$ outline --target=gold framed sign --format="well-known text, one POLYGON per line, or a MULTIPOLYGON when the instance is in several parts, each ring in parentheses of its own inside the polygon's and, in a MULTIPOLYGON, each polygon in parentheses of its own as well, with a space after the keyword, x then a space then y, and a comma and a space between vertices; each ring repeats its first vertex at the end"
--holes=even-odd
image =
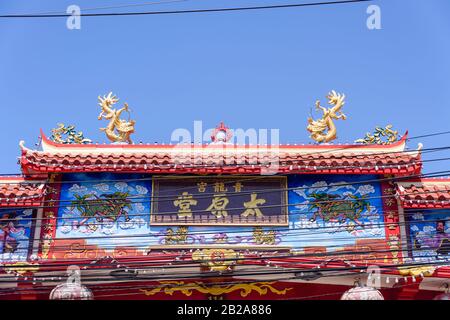
POLYGON ((287 193, 287 176, 182 176, 177 178, 171 177, 153 177, 152 184, 151 217, 150 221, 151 225, 204 225, 249 226, 288 226, 287 193))

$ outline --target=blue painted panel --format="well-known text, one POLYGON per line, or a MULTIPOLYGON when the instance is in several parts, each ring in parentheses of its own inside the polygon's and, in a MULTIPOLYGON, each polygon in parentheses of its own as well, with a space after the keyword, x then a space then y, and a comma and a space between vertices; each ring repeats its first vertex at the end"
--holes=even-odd
POLYGON ((277 227, 261 227, 266 237, 255 239, 255 230, 253 226, 188 226, 186 231, 176 226, 150 226, 151 177, 147 175, 117 174, 65 174, 61 194, 61 205, 58 215, 56 238, 62 240, 82 238, 89 244, 112 250, 118 246, 131 246, 143 250, 167 244, 188 244, 192 245, 213 244, 247 245, 252 246, 269 244, 287 246, 299 249, 309 246, 325 246, 332 250, 348 245, 353 245, 360 239, 385 239, 380 187, 376 176, 301 175, 288 177, 289 226, 277 227), (112 220, 105 217, 101 207, 89 212, 79 204, 86 200, 90 201, 115 198, 125 193, 129 201, 117 213, 117 217, 112 220), (335 206, 324 207, 324 198, 335 206), (350 203, 360 203, 359 207, 349 207, 350 203), (366 183, 368 179, 376 182, 366 183), (337 184, 349 184, 344 187, 337 184))
POLYGON ((357 239, 385 239, 385 234, 382 211, 381 190, 378 182, 367 183, 366 181, 378 180, 376 176, 369 176, 305 175, 301 176, 297 175, 289 178, 289 188, 293 189, 289 191, 290 215, 290 237, 286 237, 286 242, 295 247, 314 246, 325 246, 330 250, 336 249, 345 245, 353 245, 357 239), (365 204, 352 208, 347 206, 355 202, 359 200, 365 204), (330 207, 333 199, 337 200, 334 207, 330 207), (323 212, 329 209, 329 213, 323 212))
POLYGON ((4 262, 25 261, 28 256, 31 243, 31 234, 33 210, 31 209, 18 209, 6 208, 4 209, 0 209, 0 261, 4 262))
POLYGON ((423 211, 406 212, 405 215, 408 222, 408 231, 410 243, 410 247, 412 248, 412 257, 416 260, 450 260, 450 218, 448 212, 445 210, 427 210, 423 211))

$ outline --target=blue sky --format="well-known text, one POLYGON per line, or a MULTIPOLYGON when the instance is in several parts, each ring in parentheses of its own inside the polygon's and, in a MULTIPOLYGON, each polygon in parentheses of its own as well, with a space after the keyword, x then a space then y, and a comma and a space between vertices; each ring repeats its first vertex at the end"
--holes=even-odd
MULTIPOLYGON (((316 98, 324 103, 327 92, 334 89, 347 95, 344 111, 348 118, 338 122, 338 143, 352 142, 377 126, 391 123, 402 133, 408 129, 411 136, 449 130, 450 54, 450 0, 381 0, 372 2, 381 8, 382 30, 369 30, 366 25, 368 3, 242 12, 177 15, 83 18, 80 30, 67 30, 65 18, 0 20, 0 78, 2 155, 0 159, 0 172, 5 173, 18 173, 19 141, 23 139, 28 147, 34 147, 42 127, 48 136, 58 122, 75 125, 94 141, 107 142, 106 136, 98 129, 106 124, 97 120, 98 113, 97 96, 113 90, 133 111, 132 116, 137 122, 134 140, 146 142, 169 142, 173 130, 179 128, 193 129, 193 120, 202 120, 204 127, 213 127, 222 120, 232 128, 278 128, 282 143, 310 143, 305 123, 316 98)), ((80 9, 127 3, 123 0, 107 1, 50 1, 5 0, 0 2, 0 13, 25 13, 63 11, 71 4, 79 4, 80 9)), ((125 10, 165 10, 281 3, 276 1, 250 0, 191 0, 179 3, 161 4, 125 10)), ((410 141, 409 146, 416 149, 418 141, 426 147, 448 146, 449 135, 410 141)), ((448 162, 425 163, 425 172, 448 169, 448 162)), ((448 153, 433 153, 425 158, 446 157, 448 153)), ((282 3, 301 3, 287 0, 282 3)))

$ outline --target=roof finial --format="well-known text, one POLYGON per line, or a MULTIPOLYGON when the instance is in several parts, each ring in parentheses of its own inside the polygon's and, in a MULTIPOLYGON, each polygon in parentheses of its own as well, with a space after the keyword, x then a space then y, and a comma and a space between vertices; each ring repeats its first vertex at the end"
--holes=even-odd
POLYGON ((229 141, 233 135, 230 129, 226 126, 225 125, 223 121, 221 121, 219 125, 214 129, 211 135, 211 138, 212 142, 217 143, 225 143, 229 141))
POLYGON ((333 119, 341 119, 345 120, 346 116, 342 113, 341 109, 345 103, 344 100, 346 95, 337 93, 333 90, 327 95, 328 103, 333 106, 328 109, 320 105, 320 101, 318 99, 315 105, 318 110, 322 110, 323 114, 322 118, 317 120, 313 120, 312 117, 308 118, 308 123, 307 130, 311 133, 310 137, 317 142, 321 143, 324 142, 329 142, 336 139, 337 135, 336 128, 333 119), (325 129, 327 131, 325 134, 325 129))
POLYGON ((106 96, 98 97, 101 108, 101 112, 98 117, 98 121, 104 119, 109 120, 108 126, 104 128, 100 128, 101 131, 104 131, 109 140, 113 142, 125 142, 132 143, 130 135, 135 132, 135 121, 129 119, 126 121, 120 118, 121 113, 124 111, 130 112, 129 108, 127 103, 124 103, 124 107, 118 110, 112 108, 112 106, 120 100, 111 92, 106 96))

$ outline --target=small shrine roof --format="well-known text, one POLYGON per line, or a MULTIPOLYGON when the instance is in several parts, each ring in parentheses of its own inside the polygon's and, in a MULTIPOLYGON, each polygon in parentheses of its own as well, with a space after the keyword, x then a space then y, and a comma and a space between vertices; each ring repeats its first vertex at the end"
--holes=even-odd
POLYGON ((45 181, 41 180, 28 180, 22 177, 0 177, 0 207, 9 207, 32 206, 38 206, 40 205, 44 195, 45 185, 45 181))
POLYGON ((450 178, 441 179, 431 178, 423 179, 412 181, 408 181, 396 182, 399 196, 404 208, 417 208, 421 209, 446 208, 450 208, 450 178))

